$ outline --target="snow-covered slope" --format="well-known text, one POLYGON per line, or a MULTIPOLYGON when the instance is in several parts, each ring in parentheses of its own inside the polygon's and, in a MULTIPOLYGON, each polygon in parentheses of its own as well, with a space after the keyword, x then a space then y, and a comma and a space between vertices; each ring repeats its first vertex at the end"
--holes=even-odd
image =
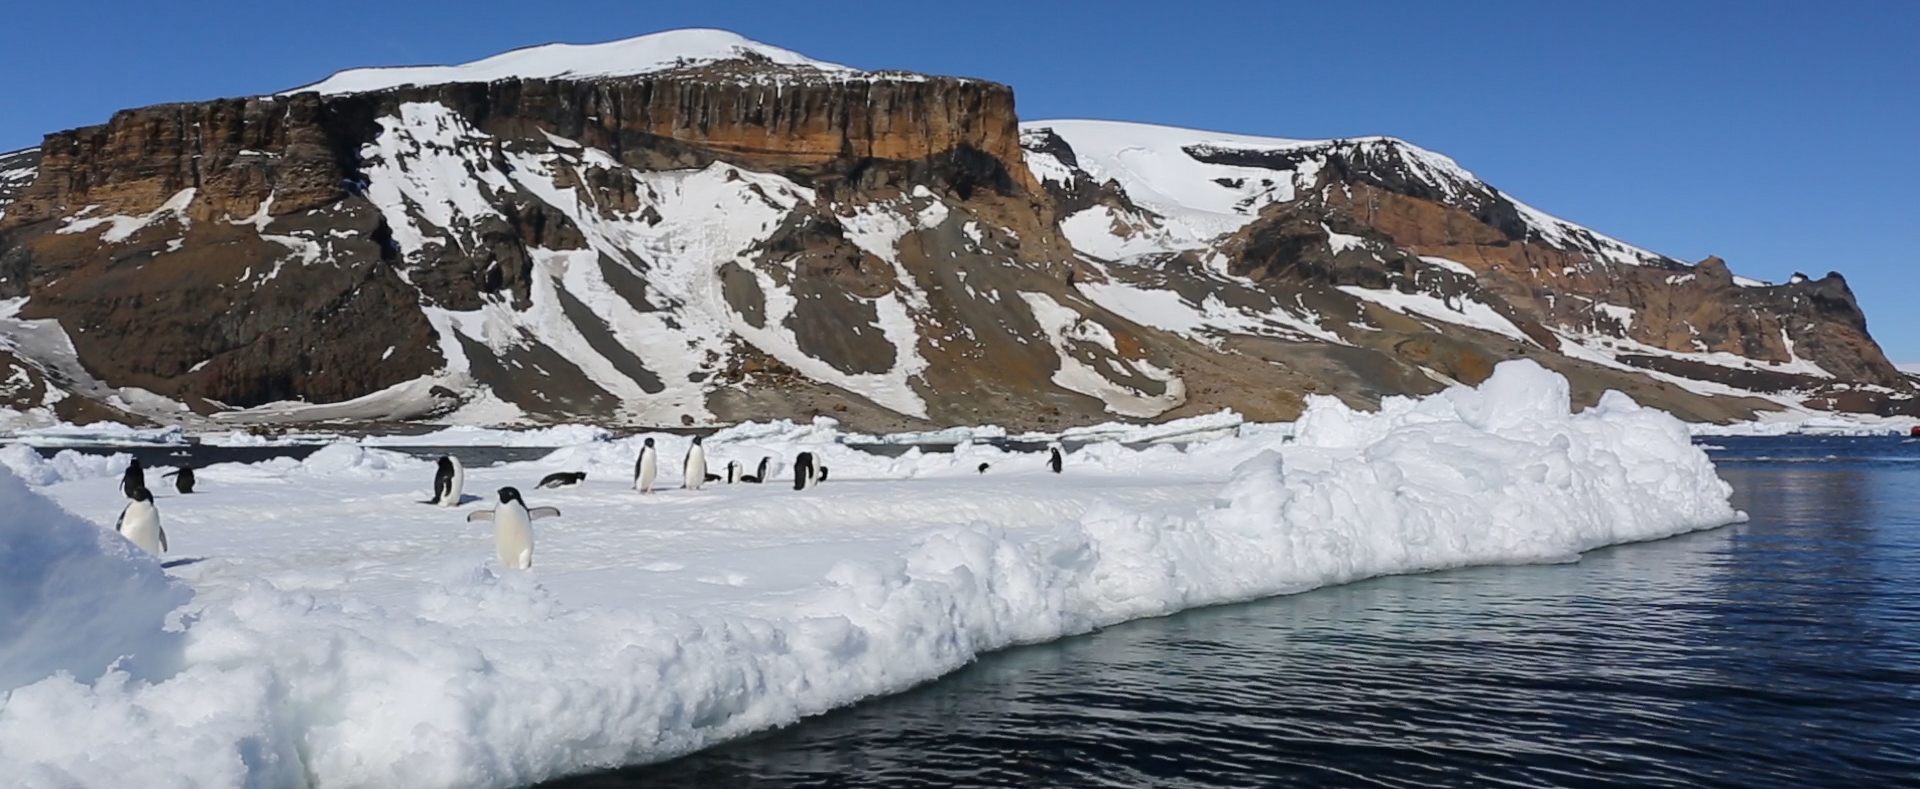
MULTIPOLYGON (((1371 577, 1492 563, 1567 561, 1590 549, 1717 526, 1735 520, 1727 487, 1678 421, 1615 394, 1584 413, 1569 413, 1566 381, 1526 362, 1504 366, 1484 385, 1362 414, 1320 398, 1292 434, 1247 424, 1236 435, 1184 448, 1095 444, 1069 454, 1062 474, 1045 471, 1043 456, 968 445, 952 453, 884 458, 848 448, 830 422, 737 426, 705 442, 716 462, 816 452, 834 472, 824 486, 798 493, 783 483, 674 490, 678 468, 662 468, 665 490, 643 497, 627 484, 640 437, 566 447, 539 461, 471 469, 466 485, 475 493, 517 484, 531 503, 563 513, 538 523, 532 572, 503 571, 493 563, 489 533, 451 511, 421 504, 433 471, 425 460, 343 444, 304 459, 202 468, 200 494, 159 498, 176 577, 195 594, 174 616, 173 638, 127 638, 152 631, 151 595, 128 605, 143 617, 58 619, 101 596, 96 583, 43 598, 0 597, 7 622, 70 628, 74 674, 47 675, 50 665, 0 685, 0 773, 12 787, 511 787, 598 767, 665 758, 935 678, 992 649, 1059 638, 1117 622, 1371 577), (94 677, 106 646, 165 671, 94 677), (556 470, 588 472, 578 488, 535 490, 531 481, 556 470)), ((0 505, 52 512, 43 495, 98 521, 111 521, 124 458, 40 457, 11 447, 0 461, 33 477, 33 493, 0 468, 0 505)), ((152 558, 104 557, 93 540, 31 543, 30 566, 72 566, 91 582, 119 563, 131 579, 158 578, 152 558)), ((680 457, 687 439, 660 435, 663 457, 680 457)))
POLYGON ((754 41, 728 31, 709 29, 679 29, 597 44, 581 45, 558 43, 524 48, 460 65, 370 68, 343 70, 319 82, 288 91, 330 94, 367 92, 409 85, 430 85, 467 82, 488 82, 510 78, 545 79, 581 79, 634 76, 731 60, 749 59, 787 66, 803 67, 827 75, 860 73, 848 67, 811 59, 795 52, 754 41))
MULTIPOLYGON (((1438 201, 1463 204, 1501 194, 1448 157, 1391 137, 1374 136, 1328 140, 1299 140, 1223 133, 1131 122, 1068 119, 1022 122, 1022 130, 1031 136, 1049 132, 1065 140, 1078 160, 1078 168, 1097 183, 1115 180, 1133 202, 1157 214, 1167 226, 1162 240, 1168 250, 1199 248, 1252 222, 1267 205, 1292 201, 1317 184, 1330 155, 1337 153, 1398 168, 1397 175, 1431 190, 1438 201)), ((1611 262, 1635 266, 1669 260, 1504 197, 1512 204, 1529 231, 1552 244, 1580 246, 1611 262)), ((1073 228, 1099 229, 1097 221, 1071 216, 1064 220, 1075 243, 1093 254, 1113 250, 1099 232, 1072 233, 1073 228)), ((1037 177, 1058 182, 1071 177, 1072 169, 1044 150, 1029 153, 1029 164, 1037 177)), ((1110 218, 1104 209, 1094 208, 1101 220, 1110 218)))

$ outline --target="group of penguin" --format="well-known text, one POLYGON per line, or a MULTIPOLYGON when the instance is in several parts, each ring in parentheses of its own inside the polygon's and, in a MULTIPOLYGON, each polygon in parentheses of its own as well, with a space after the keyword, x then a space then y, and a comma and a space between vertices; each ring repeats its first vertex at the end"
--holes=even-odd
MULTIPOLYGON (((533 544, 532 521, 561 515, 557 507, 528 507, 518 488, 507 486, 496 491, 499 501, 494 509, 469 512, 467 522, 493 522, 497 557, 503 567, 521 570, 531 569, 533 544)), ((116 522, 116 531, 150 554, 159 555, 167 550, 167 539, 139 460, 132 460, 122 478, 122 491, 130 501, 116 522)), ((766 481, 771 457, 762 457, 754 474, 744 474, 739 461, 728 461, 723 475, 709 474, 702 437, 695 436, 684 462, 684 488, 698 490, 707 482, 744 483, 758 484, 766 481)), ((422 502, 448 508, 459 505, 463 496, 464 469, 456 457, 447 454, 438 459, 431 500, 422 502)), ((653 437, 646 438, 635 466, 633 487, 641 493, 651 493, 659 471, 658 452, 653 437)), ((829 468, 818 462, 812 452, 801 451, 795 459, 793 484, 796 491, 807 490, 827 480, 829 468)), ((550 489, 580 484, 586 472, 559 472, 542 477, 537 487, 550 489)), ((184 466, 163 476, 176 477, 176 488, 182 493, 192 493, 195 483, 192 468, 184 466)), ((1059 446, 1050 446, 1047 467, 1056 474, 1062 471, 1062 455, 1059 446)), ((987 473, 990 464, 980 463, 978 473, 987 473)))

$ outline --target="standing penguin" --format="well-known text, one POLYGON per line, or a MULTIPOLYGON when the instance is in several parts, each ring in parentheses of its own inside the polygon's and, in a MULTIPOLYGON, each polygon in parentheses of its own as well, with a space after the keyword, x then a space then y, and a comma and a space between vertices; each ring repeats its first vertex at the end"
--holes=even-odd
POLYGON ((634 488, 643 493, 651 493, 658 471, 658 455, 654 438, 649 437, 644 440, 640 455, 636 462, 634 481, 634 488))
POLYGON ((130 462, 123 475, 122 487, 123 495, 132 498, 136 489, 146 489, 143 463, 135 457, 130 462))
POLYGON ((511 569, 525 570, 531 567, 534 538, 531 526, 533 520, 561 515, 558 509, 550 507, 528 509, 516 488, 505 487, 498 489, 499 505, 492 511, 472 511, 467 518, 468 522, 493 521, 497 556, 502 566, 511 569))
POLYGON ((817 472, 815 467, 814 454, 802 451, 797 457, 794 469, 794 491, 805 490, 813 486, 817 480, 817 472))
POLYGON ((464 480, 464 470, 458 459, 450 455, 444 455, 438 458, 432 498, 427 503, 445 507, 453 507, 458 505, 462 499, 464 480))
POLYGON ((707 480, 707 467, 702 437, 696 435, 692 440, 692 444, 686 457, 684 471, 684 488, 695 490, 699 490, 707 480))
POLYGON ((1062 454, 1058 445, 1049 445, 1049 458, 1047 462, 1048 468, 1054 473, 1061 473, 1063 464, 1062 454))
POLYGON ((175 479, 176 490, 183 494, 191 494, 196 483, 193 467, 183 465, 175 471, 164 474, 162 478, 171 477, 175 479))
POLYGON ((156 556, 168 550, 166 535, 161 527, 159 515, 150 492, 144 486, 131 489, 127 495, 130 500, 116 522, 115 531, 147 552, 156 556))
POLYGON ((739 483, 742 477, 742 467, 738 461, 729 461, 726 466, 724 480, 726 484, 731 485, 739 483))

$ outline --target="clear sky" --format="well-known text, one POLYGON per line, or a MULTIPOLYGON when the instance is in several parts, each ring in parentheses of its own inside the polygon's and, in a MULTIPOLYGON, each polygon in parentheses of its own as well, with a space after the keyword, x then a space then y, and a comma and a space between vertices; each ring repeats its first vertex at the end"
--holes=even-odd
POLYGON ((353 66, 455 63, 552 40, 586 44, 679 27, 719 27, 836 63, 988 78, 1014 86, 1022 118, 1109 118, 1286 137, 1393 135, 1444 153, 1523 202, 1643 247, 1692 261, 1717 253, 1741 274, 1780 282, 1793 272, 1842 271, 1865 306, 1870 328, 1896 362, 1920 362, 1920 19, 1920 2, 1773 2, 1761 0, 1571 3, 1507 2, 1039 2, 823 2, 514 0, 245 3, 202 0, 17 2, 0 12, 0 151, 32 146, 43 132, 101 122, 122 107, 277 91, 353 66))

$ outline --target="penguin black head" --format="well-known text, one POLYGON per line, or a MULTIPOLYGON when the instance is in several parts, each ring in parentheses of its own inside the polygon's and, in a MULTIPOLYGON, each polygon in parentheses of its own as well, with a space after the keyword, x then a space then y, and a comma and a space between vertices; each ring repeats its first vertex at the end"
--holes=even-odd
POLYGON ((137 458, 132 458, 129 463, 128 470, 129 473, 140 473, 143 469, 143 463, 137 458))
POLYGON ((498 490, 498 495, 501 503, 521 503, 524 507, 524 502, 519 491, 513 487, 503 487, 498 490))
POLYGON ((702 445, 703 441, 703 437, 695 435, 692 439, 692 444, 697 446, 702 445))
POLYGON ((128 498, 133 501, 140 502, 152 502, 153 497, 150 491, 146 488, 142 486, 140 487, 133 487, 127 491, 128 498))
POLYGON ((450 472, 452 465, 452 460, 450 456, 442 455, 437 462, 437 466, 439 470, 450 472))
POLYGON ((643 445, 644 447, 651 448, 655 446, 655 438, 649 437, 644 439, 643 445))

